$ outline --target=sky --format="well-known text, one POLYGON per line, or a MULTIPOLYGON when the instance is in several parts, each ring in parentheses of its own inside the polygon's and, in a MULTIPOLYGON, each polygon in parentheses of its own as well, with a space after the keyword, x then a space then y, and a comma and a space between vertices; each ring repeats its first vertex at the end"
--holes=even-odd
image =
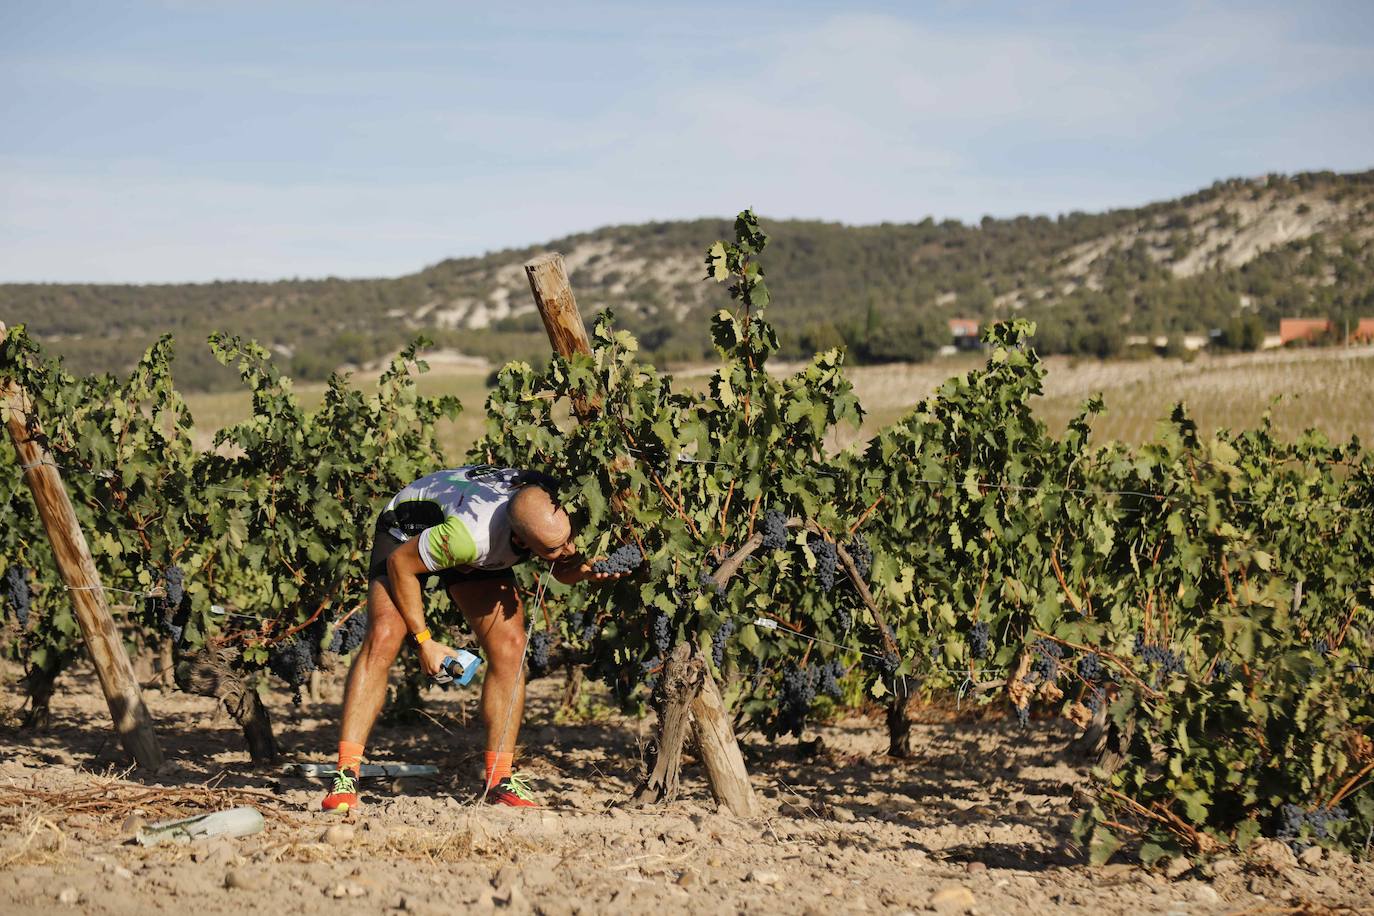
POLYGON ((0 0, 0 282, 158 282, 403 275, 444 259, 533 244, 611 224, 729 215, 750 206, 766 218, 811 218, 855 224, 1095 211, 1180 196, 1225 177, 1374 167, 1374 3, 984 2, 521 3, 186 0, 87 2, 0 0))

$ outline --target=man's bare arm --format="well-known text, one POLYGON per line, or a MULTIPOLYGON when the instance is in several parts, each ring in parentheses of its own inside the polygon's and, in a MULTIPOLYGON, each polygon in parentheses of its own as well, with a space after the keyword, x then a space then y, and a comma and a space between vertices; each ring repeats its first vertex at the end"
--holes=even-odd
MULTIPOLYGON (((391 597, 408 629, 412 635, 426 629, 419 576, 429 572, 419 554, 417 538, 413 538, 391 553, 387 560, 387 569, 391 597)), ((452 649, 430 638, 418 647, 422 671, 431 676, 438 674, 444 658, 453 654, 452 649)))
POLYGON ((418 576, 429 572, 419 554, 418 538, 412 538, 390 554, 387 560, 387 571, 393 600, 409 631, 413 634, 425 629, 421 586, 418 576))

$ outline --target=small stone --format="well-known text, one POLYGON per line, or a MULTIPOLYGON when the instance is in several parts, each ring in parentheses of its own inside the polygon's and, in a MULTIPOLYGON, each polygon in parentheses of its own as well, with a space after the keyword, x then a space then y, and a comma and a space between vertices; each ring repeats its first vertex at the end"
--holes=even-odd
POLYGON ((1206 870, 1214 877, 1219 877, 1237 873, 1241 868, 1240 863, 1233 859, 1229 858, 1221 858, 1212 862, 1206 870))
POLYGON ((224 880, 224 886, 229 889, 250 890, 260 888, 263 884, 262 873, 248 869, 236 868, 227 871, 224 880))
POLYGON ((766 886, 771 886, 777 884, 781 877, 775 872, 763 870, 754 870, 749 873, 746 880, 766 886))
POLYGON ((217 865, 231 863, 236 858, 236 849, 228 839, 219 838, 205 842, 197 843, 191 855, 193 861, 199 864, 217 865))
POLYGON ((81 902, 82 896, 76 888, 68 886, 61 889, 56 896, 59 903, 70 906, 75 906, 81 902))
POLYGON ((831 805, 829 813, 832 820, 843 823, 854 822, 857 816, 851 811, 843 806, 831 805))
POLYGON ((131 870, 123 866, 116 866, 113 870, 113 874, 117 877, 127 880, 132 880, 133 874, 131 870))
POLYGON ((1255 861, 1276 871, 1283 871, 1297 867, 1297 860, 1291 849, 1286 843, 1271 838, 1261 838, 1253 843, 1248 850, 1250 855, 1255 861))
POLYGON ((340 882, 326 889, 325 894, 334 899, 340 899, 351 896, 349 882, 340 882))
POLYGON ((1209 884, 1201 883, 1193 890, 1193 897, 1197 902, 1210 905, 1216 904, 1220 902, 1220 896, 1216 890, 1209 884))
POLYGON ((321 840, 325 843, 332 846, 343 846, 352 843, 355 837, 355 831, 351 826, 340 824, 333 824, 322 833, 321 840))
POLYGON ((121 823, 120 830, 120 837, 126 840, 133 839, 147 824, 146 819, 137 813, 126 816, 121 823))
POLYGON ((1303 851, 1297 858, 1299 863, 1308 868, 1315 870, 1322 863, 1324 852, 1320 846, 1311 846, 1303 851))
POLYGON ((969 912, 975 907, 976 901, 974 894, 968 888, 961 886, 950 886, 941 889, 932 895, 929 902, 929 907, 939 913, 957 914, 969 912))
POLYGON ((692 886, 696 881, 696 877, 694 873, 690 871, 682 873, 679 877, 676 882, 677 885, 684 888, 692 886))
POLYGON ((1189 859, 1183 856, 1177 856, 1170 859, 1165 869, 1165 875, 1171 880, 1176 880, 1181 877, 1192 869, 1192 864, 1189 859))
POLYGON ((974 874, 983 873, 987 871, 987 865, 980 861, 969 861, 965 867, 967 873, 974 874))

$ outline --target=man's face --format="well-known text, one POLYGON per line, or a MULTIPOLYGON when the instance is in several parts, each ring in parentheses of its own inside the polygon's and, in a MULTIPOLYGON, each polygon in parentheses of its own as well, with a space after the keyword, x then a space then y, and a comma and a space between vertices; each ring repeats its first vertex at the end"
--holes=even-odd
POLYGON ((531 538, 535 542, 528 545, 532 552, 546 561, 558 561, 572 557, 576 552, 569 518, 566 513, 560 510, 550 519, 550 523, 545 529, 538 532, 538 536, 531 538))

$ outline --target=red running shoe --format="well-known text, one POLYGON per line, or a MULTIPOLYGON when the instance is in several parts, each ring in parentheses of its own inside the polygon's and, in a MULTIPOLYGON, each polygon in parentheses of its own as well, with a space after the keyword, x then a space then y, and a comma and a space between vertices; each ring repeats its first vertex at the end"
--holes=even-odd
POLYGON ((486 793, 485 800, 487 804, 496 804, 514 807, 539 807, 521 773, 512 775, 493 786, 486 793))
POLYGON ((338 770, 335 774, 332 790, 322 801, 321 806, 324 811, 337 811, 344 813, 360 806, 357 790, 358 775, 347 770, 338 770))

